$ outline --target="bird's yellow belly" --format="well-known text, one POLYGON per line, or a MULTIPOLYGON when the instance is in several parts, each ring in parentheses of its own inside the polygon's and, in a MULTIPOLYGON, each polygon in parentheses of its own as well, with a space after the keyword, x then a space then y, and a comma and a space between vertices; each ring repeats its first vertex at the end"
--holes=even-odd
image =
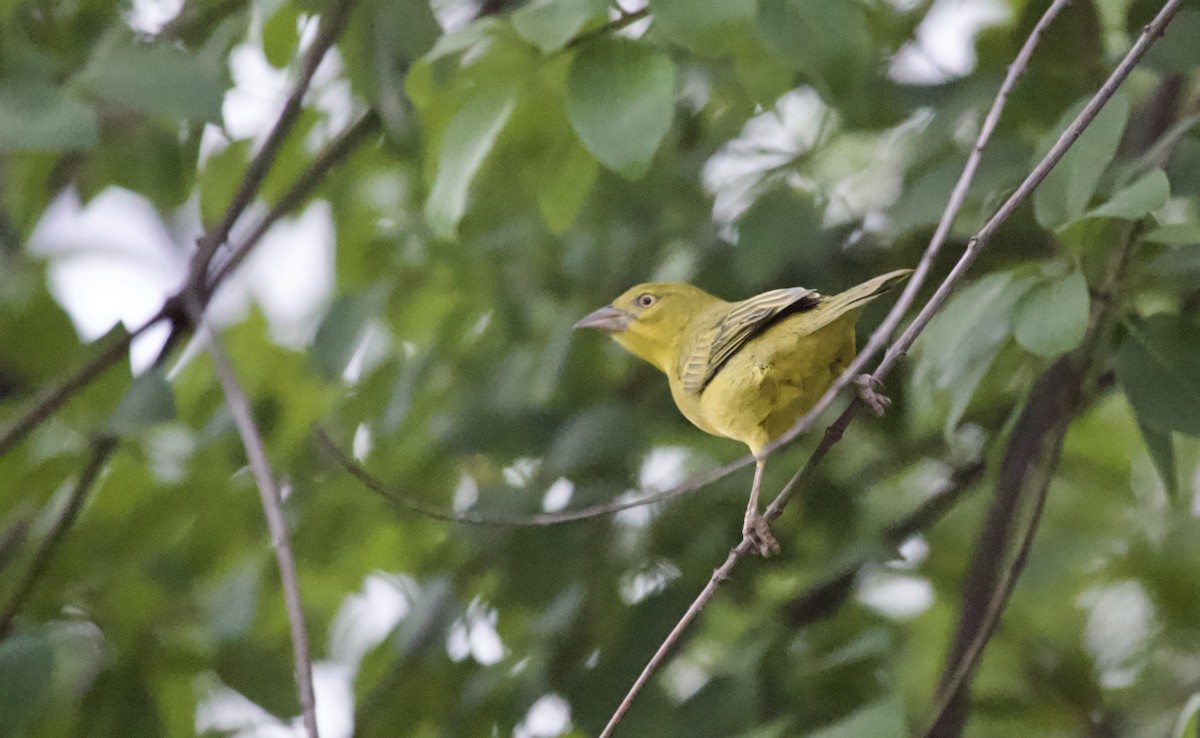
POLYGON ((723 366, 699 395, 677 403, 691 422, 706 432, 744 442, 756 454, 771 440, 785 433, 798 418, 815 404, 855 356, 854 315, 848 315, 814 332, 802 335, 804 325, 799 316, 785 319, 748 343, 723 366))

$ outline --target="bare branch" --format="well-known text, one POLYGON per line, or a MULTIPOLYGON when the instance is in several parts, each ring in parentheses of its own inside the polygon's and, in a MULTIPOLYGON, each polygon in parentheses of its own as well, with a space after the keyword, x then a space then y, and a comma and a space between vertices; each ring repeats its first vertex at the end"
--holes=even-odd
POLYGON ((54 414, 80 391, 125 357, 133 340, 154 325, 168 317, 168 310, 165 305, 154 317, 132 331, 113 340, 101 349, 100 353, 74 373, 57 384, 46 387, 27 403, 28 407, 0 431, 0 457, 10 451, 34 429, 54 414))
POLYGON ((1071 357, 1063 357, 1037 380, 1012 431, 999 472, 995 495, 964 581, 963 609, 928 735, 957 735, 966 717, 966 694, 964 684, 994 631, 1026 561, 1069 424, 1083 404, 1081 369, 1071 357), (1016 519, 1020 502, 1032 486, 1036 500, 1019 553, 1005 574, 1001 574, 1012 526, 1016 519))
POLYGON ((613 33, 649 16, 650 12, 648 6, 635 11, 627 12, 622 9, 619 16, 614 20, 585 32, 574 38, 565 45, 563 49, 571 49, 587 42, 597 37, 613 33))
POLYGON ((192 262, 190 282, 198 286, 205 278, 210 263, 217 250, 224 244, 235 223, 252 201, 270 170, 278 153, 300 114, 302 102, 317 68, 345 28, 354 5, 354 0, 338 0, 328 13, 322 15, 319 33, 303 59, 297 81, 277 120, 262 147, 251 162, 227 208, 220 224, 201 239, 192 262))
POLYGON ((206 286, 206 293, 211 295, 230 274, 238 267, 257 245, 268 230, 281 218, 307 199, 333 168, 340 164, 371 135, 379 130, 380 120, 376 111, 370 110, 361 116, 323 149, 309 166, 303 171, 262 220, 244 239, 227 259, 218 267, 206 286))
POLYGON ((0 618, 0 639, 5 638, 11 631, 15 619, 47 568, 57 548, 74 522, 83 503, 110 457, 117 447, 117 440, 110 436, 101 436, 92 441, 88 458, 77 482, 54 524, 41 542, 22 578, 14 588, 0 618))
POLYGON ((514 516, 494 516, 465 512, 448 512, 401 493, 371 474, 334 442, 324 430, 318 428, 313 431, 314 437, 326 452, 348 473, 369 490, 377 494, 398 509, 435 520, 483 526, 506 527, 543 527, 579 521, 614 514, 623 510, 668 501, 701 489, 712 481, 729 473, 730 465, 696 477, 686 483, 658 493, 647 494, 634 498, 556 512, 514 516))
POLYGON ((294 656, 294 663, 304 724, 310 738, 318 738, 315 703, 308 640, 295 563, 289 541, 287 527, 275 479, 266 454, 264 444, 254 420, 249 400, 239 385, 233 365, 220 343, 218 335, 206 326, 199 300, 194 298, 184 302, 192 320, 206 346, 226 398, 226 402, 242 440, 260 495, 279 569, 284 592, 294 656))

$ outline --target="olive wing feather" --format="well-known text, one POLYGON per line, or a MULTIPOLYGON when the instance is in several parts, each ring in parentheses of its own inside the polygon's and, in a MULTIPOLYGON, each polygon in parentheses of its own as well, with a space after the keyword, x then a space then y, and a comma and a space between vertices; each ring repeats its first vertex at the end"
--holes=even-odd
POLYGON ((820 303, 822 297, 813 290, 797 287, 769 291, 734 304, 710 326, 692 333, 688 343, 680 353, 679 373, 683 390, 688 395, 699 393, 727 361, 750 340, 774 321, 783 315, 810 309, 820 303))

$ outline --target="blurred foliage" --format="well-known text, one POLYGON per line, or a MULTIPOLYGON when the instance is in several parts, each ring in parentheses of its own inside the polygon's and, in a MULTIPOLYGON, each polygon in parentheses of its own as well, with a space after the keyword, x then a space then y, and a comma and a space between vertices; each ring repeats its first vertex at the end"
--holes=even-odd
MULTIPOLYGON (((322 86, 347 85, 355 109, 378 109, 387 131, 326 176, 313 198, 326 202, 336 237, 336 294, 302 346, 281 347, 257 310, 224 335, 283 483, 328 735, 390 736, 594 735, 737 536, 750 475, 739 473, 673 503, 546 529, 456 526, 396 513, 319 453, 309 431, 318 422, 400 493, 445 508, 503 516, 608 501, 637 488, 658 489, 741 455, 741 446, 696 431, 674 409, 662 378, 597 335, 573 335, 572 322, 640 280, 686 279, 729 299, 796 283, 832 292, 891 268, 913 265, 927 242, 1004 72, 1047 3, 1010 0, 973 43, 976 64, 915 80, 904 68, 930 66, 915 38, 926 17, 956 3, 800 0, 655 0, 634 16, 595 0, 425 4, 359 1, 322 86)), ((896 401, 886 419, 857 422, 776 526, 784 554, 743 565, 715 597, 618 731, 629 736, 894 736, 923 726, 957 616, 963 575, 1016 412, 1037 375, 1082 341, 1122 238, 1137 239, 1094 373, 1100 389, 1071 426, 1033 558, 977 677, 969 736, 1194 735, 1200 680, 1200 468, 1200 2, 1188 1, 1170 30, 1033 199, 1004 226, 886 389, 896 401), (879 552, 880 531, 941 488, 956 467, 979 456, 990 470, 941 523, 895 552, 879 552), (873 559, 835 615, 798 630, 786 613, 801 592, 867 554, 873 559)), ((254 735, 298 714, 286 615, 258 497, 209 361, 186 351, 177 367, 132 378, 127 362, 113 368, 0 460, 0 596, 7 598, 64 504, 99 431, 123 439, 0 650, 0 736, 254 735)), ((28 245, 52 201, 73 191, 85 205, 113 186, 144 196, 175 235, 186 215, 216 224, 259 144, 224 119, 240 55, 255 54, 294 79, 319 2, 196 0, 155 33, 130 25, 140 3, 0 1, 0 421, 11 422, 37 390, 93 356, 47 284, 54 259, 28 245)), ((933 279, 1053 141, 1160 5, 1154 0, 1075 0, 1048 31, 1005 111, 933 279)), ((348 117, 312 93, 261 194, 270 206, 348 117)), ((776 489, 803 459, 811 437, 773 458, 766 482, 776 489)), ((874 305, 862 325, 873 329, 887 305, 874 305)))

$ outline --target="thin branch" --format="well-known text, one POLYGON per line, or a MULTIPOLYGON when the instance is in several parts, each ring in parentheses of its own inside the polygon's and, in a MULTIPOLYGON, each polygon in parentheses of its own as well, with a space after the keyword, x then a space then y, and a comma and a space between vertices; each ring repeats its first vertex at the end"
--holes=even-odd
POLYGON ((1059 462, 1070 418, 1062 418, 1048 441, 1049 447, 1038 465, 1033 509, 1014 559, 988 602, 975 636, 964 650, 950 676, 939 689, 939 697, 925 733, 926 738, 934 736, 951 706, 957 699, 962 699, 964 683, 973 671, 999 624, 1000 617, 1011 598, 1017 582, 1025 567, 1036 536, 1048 497, 1049 488, 1059 462))
MULTIPOLYGON (((999 226, 1007 220, 1041 182, 1107 102, 1156 38, 1160 36, 1182 0, 1169 0, 1153 22, 1147 25, 1135 44, 1093 98, 1029 175, 971 241, 955 266, 909 327, 889 349, 872 376, 881 383, 893 369, 931 319, 944 305, 949 295, 999 226)), ((610 736, 638 693, 686 628, 713 595, 718 585, 727 578, 740 557, 753 548, 748 538, 744 537, 721 566, 716 569, 708 583, 658 649, 613 715, 600 738, 610 736)), ((771 503, 764 514, 769 520, 778 517, 797 484, 807 478, 815 466, 838 440, 856 414, 860 403, 856 398, 829 428, 805 465, 771 503)), ((839 377, 817 404, 798 420, 788 432, 764 447, 763 454, 770 454, 810 428, 842 389, 848 385, 869 359, 865 350, 839 377)), ((1036 37, 1032 33, 1011 68, 1000 94, 1007 95, 1015 79, 1023 72, 1036 37)), ((1062 4, 1056 0, 1048 11, 1057 13, 1062 4)), ((909 306, 898 301, 897 306, 903 311, 909 306)), ((929 245, 935 251, 940 245, 935 241, 929 245)), ((947 211, 957 206, 952 200, 947 211)), ((1040 20, 1037 29, 1044 28, 1040 20)))
POLYGON ((370 136, 379 131, 380 119, 376 111, 370 109, 349 126, 324 148, 313 161, 297 178, 292 185, 279 199, 259 224, 245 238, 227 259, 218 267, 206 286, 206 292, 211 295, 229 275, 244 261, 268 230, 281 218, 308 198, 329 172, 343 161, 370 136))
MULTIPOLYGON (((718 586, 728 579, 733 569, 743 556, 756 548, 749 537, 744 535, 737 546, 731 550, 723 564, 714 571, 709 581, 659 647, 637 678, 601 733, 599 738, 609 738, 637 696, 690 623, 699 613, 715 593, 718 586)), ((827 429, 820 443, 802 470, 794 476, 789 485, 805 480, 812 474, 819 460, 840 438, 845 426, 836 423, 827 429)), ((769 520, 777 517, 782 507, 773 504, 763 513, 769 520)))
POLYGON ((79 392, 126 356, 132 342, 149 328, 168 317, 169 307, 165 306, 157 314, 137 328, 113 340, 101 349, 98 354, 78 370, 55 385, 47 386, 34 398, 29 401, 26 409, 0 431, 0 457, 9 452, 35 428, 54 414, 79 392))
POLYGON ((50 530, 42 540, 22 578, 13 590, 0 618, 0 640, 10 633, 16 617, 20 613, 39 580, 46 570, 57 548, 74 522, 83 503, 110 457, 117 447, 117 440, 110 436, 101 436, 92 441, 88 458, 78 480, 67 501, 50 530))
POLYGON ((1012 528, 1027 490, 1032 486, 1038 499, 1025 535, 1024 550, 1030 545, 1068 426, 1083 404, 1081 368, 1077 367, 1073 357, 1064 357, 1041 375, 1030 393, 1010 435, 998 476, 995 493, 964 580, 962 612, 938 694, 939 700, 929 730, 939 735, 956 735, 966 716, 964 683, 993 633, 1024 564, 1024 557, 1018 556, 1006 573, 1002 574, 1012 528), (953 704, 956 708, 952 715, 946 712, 953 704))
POLYGON ((238 382, 234 368, 219 340, 219 336, 204 323, 203 310, 197 298, 184 302, 191 318, 206 346, 226 398, 226 402, 242 440, 260 495, 279 569, 284 592, 294 656, 294 663, 304 724, 310 738, 318 738, 315 699, 307 634, 295 563, 289 541, 286 521, 275 479, 265 451, 264 443, 253 418, 250 402, 238 382))
POLYGON ((377 494, 397 509, 439 521, 498 527, 540 527, 557 525, 614 514, 623 510, 668 501, 701 489, 713 480, 725 476, 730 469, 729 465, 698 476, 686 483, 658 493, 647 494, 634 498, 556 512, 514 516, 495 516, 466 512, 449 512, 425 503, 399 492, 370 473, 335 443, 324 430, 317 428, 312 432, 316 441, 344 470, 369 490, 377 494))
POLYGON ((595 38, 616 32, 650 15, 649 7, 645 7, 635 11, 629 12, 622 10, 617 18, 609 22, 585 32, 569 41, 563 48, 568 49, 574 48, 595 38))
POLYGON ((321 16, 319 33, 303 59, 297 81, 276 122, 263 145, 249 165, 218 226, 201 238, 192 262, 190 281, 194 286, 200 285, 205 278, 213 256, 226 241, 235 223, 254 198, 270 170, 283 144, 299 116, 303 100, 317 69, 330 49, 346 27, 354 5, 354 0, 338 0, 328 13, 321 16))
MULTIPOLYGON (((365 113, 323 148, 311 164, 306 167, 254 229, 246 235, 230 256, 202 287, 201 301, 206 305, 216 290, 247 257, 276 222, 306 199, 324 179, 332 169, 341 163, 378 128, 379 120, 374 110, 365 113)), ((155 361, 156 365, 165 360, 167 356, 192 329, 186 320, 176 320, 169 336, 155 361)), ((181 291, 171 299, 178 301, 191 283, 187 281, 181 291)))

